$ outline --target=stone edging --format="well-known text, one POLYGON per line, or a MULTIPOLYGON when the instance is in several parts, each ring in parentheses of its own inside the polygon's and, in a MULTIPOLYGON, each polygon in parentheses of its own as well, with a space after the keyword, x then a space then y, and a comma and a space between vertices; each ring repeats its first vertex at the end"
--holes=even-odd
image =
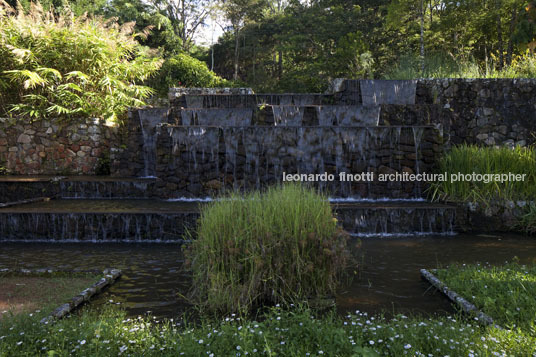
MULTIPOLYGON (((447 298, 460 307, 464 312, 469 313, 473 313, 477 315, 478 321, 486 325, 490 325, 498 329, 503 329, 502 327, 496 324, 492 318, 488 315, 479 310, 475 305, 471 303, 454 291, 449 288, 440 280, 434 275, 426 269, 421 269, 420 272, 423 279, 427 281, 445 295, 447 296, 447 298)), ((431 272, 437 272, 434 268, 431 272)))
MULTIPOLYGON (((47 324, 65 316, 71 312, 84 302, 89 301, 91 297, 101 292, 105 288, 113 284, 122 274, 121 270, 112 268, 110 269, 106 269, 101 272, 104 276, 100 280, 71 299, 70 302, 63 304, 58 307, 48 316, 42 319, 41 323, 47 324)), ((41 274, 64 273, 68 272, 73 273, 91 272, 92 273, 100 273, 98 270, 79 270, 77 269, 68 271, 47 269, 20 269, 19 270, 13 269, 0 269, 0 272, 7 273, 12 273, 28 275, 31 274, 41 274)))
POLYGON ((39 198, 35 198, 17 201, 12 202, 0 203, 0 208, 10 207, 13 206, 38 202, 46 202, 50 201, 51 198, 49 197, 37 197, 39 198))

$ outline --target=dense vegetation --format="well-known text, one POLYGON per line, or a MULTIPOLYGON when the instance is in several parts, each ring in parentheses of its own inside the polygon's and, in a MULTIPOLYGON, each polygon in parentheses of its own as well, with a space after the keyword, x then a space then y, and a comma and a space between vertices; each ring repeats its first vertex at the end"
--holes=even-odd
MULTIPOLYGON (((144 105, 144 99, 158 92, 165 94, 170 86, 194 86, 207 87, 227 85, 225 81, 207 69, 206 64, 183 53, 171 54, 164 46, 154 49, 142 45, 170 44, 166 34, 156 30, 156 37, 152 35, 153 26, 145 20, 147 27, 142 28, 134 23, 101 16, 76 15, 70 7, 53 7, 45 1, 45 8, 39 3, 26 3, 26 8, 21 7, 15 8, 0 0, 0 115, 21 115, 33 118, 60 117, 65 118, 96 117, 118 122, 123 119, 128 108, 144 105), (162 53, 169 55, 164 62, 161 57, 162 53)), ((85 10, 94 10, 89 3, 84 6, 77 2, 85 10)), ((104 14, 113 15, 111 10, 103 8, 104 14)), ((141 23, 148 16, 140 16, 141 23)))
POLYGON ((154 88, 163 96, 167 95, 169 88, 178 86, 187 87, 227 87, 233 84, 217 76, 214 72, 209 70, 204 62, 184 54, 177 54, 166 59, 158 73, 149 83, 154 88))
MULTIPOLYGON (((536 33, 536 7, 533 1, 519 0, 446 2, 437 0, 351 0, 315 0, 311 1, 265 1, 264 10, 247 15, 240 33, 228 32, 214 47, 216 72, 230 79, 235 70, 234 61, 238 57, 238 76, 258 89, 317 91, 324 89, 326 78, 342 77, 353 78, 373 77, 378 78, 455 77, 533 77, 536 72, 535 63, 532 52, 536 33), (239 57, 233 52, 238 44, 239 57)), ((234 2, 250 3, 254 0, 234 2)))
POLYGON ((433 196, 448 200, 464 202, 464 201, 488 203, 495 200, 533 200, 536 195, 536 150, 532 148, 517 147, 513 149, 506 147, 483 147, 468 145, 461 145, 450 149, 440 161, 438 171, 442 173, 446 171, 448 175, 460 173, 465 174, 510 174, 526 175, 523 181, 488 182, 482 181, 458 181, 454 182, 450 180, 432 183, 433 196))
MULTIPOLYGON (((82 0, 42 0, 45 9, 54 4, 58 9, 68 5, 78 16, 85 12, 109 17, 117 17, 120 24, 136 21, 135 32, 141 32, 149 26, 152 32, 146 37, 137 37, 141 45, 159 49, 165 59, 181 54, 202 60, 221 77, 231 80, 237 80, 259 91, 320 91, 325 89, 329 78, 383 78, 402 79, 420 77, 535 77, 536 63, 533 52, 536 47, 536 1, 521 0, 444 2, 437 0, 312 0, 308 1, 288 0, 147 0, 119 0, 90 2, 82 0), (220 24, 224 32, 211 47, 195 46, 194 38, 211 18, 212 25, 220 24)), ((158 89, 168 84, 167 79, 171 78, 169 72, 161 77, 165 81, 155 85, 158 89)), ((177 78, 173 85, 189 83, 185 78, 177 78)), ((207 86, 222 83, 211 79, 202 83, 207 86)), ((22 7, 30 8, 30 0, 22 0, 22 7)))
POLYGON ((530 234, 536 233, 536 204, 535 200, 536 194, 536 149, 532 147, 482 147, 471 145, 461 145, 450 149, 439 161, 438 172, 447 173, 448 181, 439 181, 430 183, 430 195, 435 199, 447 200, 459 202, 472 202, 482 204, 486 206, 494 202, 505 204, 511 204, 517 201, 524 205, 523 211, 515 228, 530 234), (489 175, 504 175, 525 175, 524 180, 499 182, 489 175), (460 180, 454 181, 450 179, 452 174, 456 175, 459 173, 465 175, 482 174, 482 180, 460 180), (483 175, 488 175, 489 182, 485 181, 486 177, 483 175))
POLYGON ((0 324, 0 356, 30 356, 46 354, 50 356, 94 356, 142 355, 147 356, 243 356, 247 355, 278 356, 445 356, 531 356, 535 353, 536 338, 523 330, 500 330, 490 327, 481 327, 474 321, 466 320, 462 316, 430 318, 408 317, 400 315, 388 320, 357 311, 342 318, 333 313, 322 316, 308 309, 296 308, 284 310, 275 306, 257 320, 229 316, 225 319, 207 320, 196 326, 171 320, 157 321, 148 317, 131 319, 112 305, 103 310, 87 308, 79 314, 53 324, 45 325, 39 323, 40 314, 11 319, 5 324, 0 324))
POLYGON ((142 99, 149 96, 153 90, 140 84, 161 65, 159 59, 148 55, 137 42, 131 26, 127 24, 120 26, 114 22, 97 18, 71 17, 69 13, 62 15, 56 15, 49 11, 44 11, 38 4, 32 6, 27 14, 21 11, 15 16, 14 9, 0 5, 0 68, 4 69, 0 75, 0 106, 18 114, 27 115, 33 118, 43 118, 49 116, 79 116, 102 117, 116 122, 128 107, 143 104, 142 99))
POLYGON ((195 239, 187 250, 188 264, 193 274, 193 297, 200 306, 211 312, 248 312, 262 304, 288 304, 302 302, 310 298, 325 298, 333 295, 341 276, 348 264, 350 255, 347 249, 346 235, 337 226, 327 199, 313 191, 297 185, 289 185, 270 189, 264 193, 252 193, 243 197, 235 195, 212 203, 202 211, 195 239))

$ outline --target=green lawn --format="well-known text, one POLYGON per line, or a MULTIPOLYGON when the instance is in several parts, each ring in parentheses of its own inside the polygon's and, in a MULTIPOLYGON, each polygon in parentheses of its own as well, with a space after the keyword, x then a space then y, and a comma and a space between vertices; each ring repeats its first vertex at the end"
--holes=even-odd
POLYGON ((449 287, 476 305, 480 310, 489 315, 501 326, 510 329, 518 329, 536 338, 536 265, 521 265, 514 262, 503 266, 475 265, 457 265, 451 266, 447 269, 441 269, 437 271, 437 276, 449 287))
POLYGON ((97 276, 89 275, 57 276, 23 276, 5 275, 0 277, 0 321, 10 316, 25 313, 31 313, 37 311, 45 313, 49 313, 56 307, 66 302, 71 298, 90 286, 98 280, 97 276))

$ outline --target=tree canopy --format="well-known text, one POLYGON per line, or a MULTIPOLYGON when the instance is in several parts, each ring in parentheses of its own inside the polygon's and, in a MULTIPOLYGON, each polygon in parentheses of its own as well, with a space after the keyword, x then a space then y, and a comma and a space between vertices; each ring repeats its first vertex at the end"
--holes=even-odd
MULTIPOLYGON (((186 55, 203 61, 221 77, 261 91, 323 91, 329 78, 410 78, 421 77, 534 76, 536 65, 533 55, 536 45, 536 1, 516 0, 471 0, 455 1, 423 0, 135 0, 42 0, 45 9, 53 6, 56 10, 68 7, 77 15, 85 13, 117 18, 120 24, 136 21, 135 31, 147 33, 147 37, 137 37, 141 45, 159 50, 162 56, 177 67, 180 58, 193 65, 192 61, 177 55, 186 55), (218 40, 208 49, 196 44, 196 35, 209 23, 218 23, 224 31, 218 40)), ((21 0, 21 7, 28 8, 32 0, 21 0)), ((194 73, 176 69, 167 73, 194 73)), ((174 82, 187 83, 191 82, 178 79, 174 82)), ((210 83, 223 83, 219 79, 210 83)))

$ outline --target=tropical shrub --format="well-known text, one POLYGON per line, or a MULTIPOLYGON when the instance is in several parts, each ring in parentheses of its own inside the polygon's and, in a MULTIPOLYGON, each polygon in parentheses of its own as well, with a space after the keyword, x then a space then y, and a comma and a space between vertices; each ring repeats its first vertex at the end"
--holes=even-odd
POLYGON ((207 65, 203 62, 185 54, 179 54, 166 59, 158 73, 150 83, 160 93, 165 95, 170 87, 201 87, 205 88, 230 86, 230 83, 218 76, 213 72, 208 69, 207 65))
POLYGON ((244 197, 235 195, 213 202, 202 210, 198 224, 197 237, 186 250, 187 264, 193 275, 193 288, 190 296, 206 311, 217 313, 246 312, 262 304, 287 304, 301 302, 311 298, 322 298, 334 293, 340 278, 350 260, 346 234, 337 226, 327 199, 314 191, 294 184, 270 189, 263 193, 251 193, 244 197))
POLYGON ((55 15, 53 10, 44 11, 39 3, 32 3, 30 10, 25 12, 20 8, 16 11, 4 2, 0 0, 0 95, 0 107, 16 115, 26 115, 34 118, 53 117, 78 117, 85 116, 97 117, 118 121, 129 107, 143 105, 142 99, 152 94, 152 90, 140 84, 159 68, 161 61, 156 57, 149 54, 136 40, 137 34, 133 33, 133 22, 119 26, 114 20, 88 17, 76 17, 66 9, 62 15, 55 15))

